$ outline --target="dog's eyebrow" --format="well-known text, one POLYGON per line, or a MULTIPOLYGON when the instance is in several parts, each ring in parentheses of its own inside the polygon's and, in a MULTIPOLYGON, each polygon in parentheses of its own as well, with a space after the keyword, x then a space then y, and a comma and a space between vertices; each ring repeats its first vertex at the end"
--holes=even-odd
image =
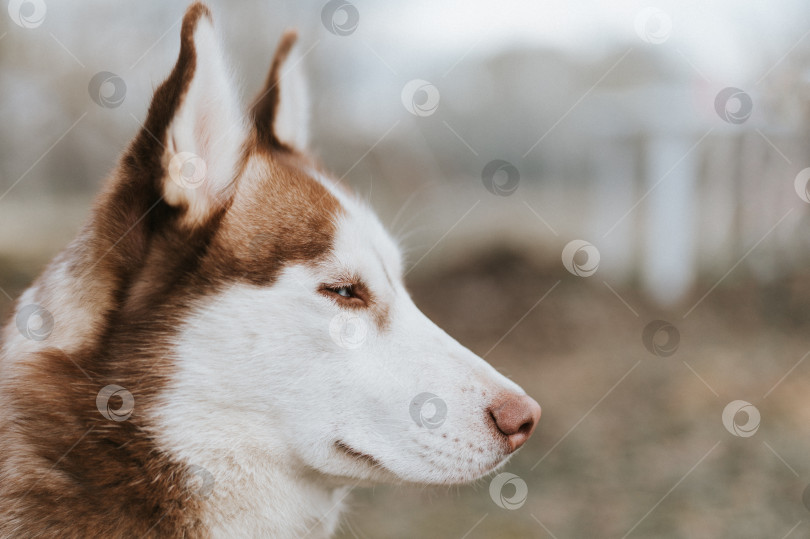
POLYGON ((357 273, 348 271, 341 271, 340 273, 336 274, 334 279, 332 280, 333 284, 337 285, 341 285, 356 284, 362 281, 360 277, 357 273))

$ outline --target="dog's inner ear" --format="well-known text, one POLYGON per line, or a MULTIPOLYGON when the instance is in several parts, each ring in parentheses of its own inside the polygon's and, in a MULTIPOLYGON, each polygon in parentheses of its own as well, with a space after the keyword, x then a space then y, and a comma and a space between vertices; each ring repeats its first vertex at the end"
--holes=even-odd
POLYGON ((288 61, 291 50, 297 39, 296 31, 288 30, 281 38, 274 57, 264 86, 254 101, 251 110, 253 116, 256 138, 259 144, 271 149, 292 150, 305 151, 308 145, 308 95, 302 68, 297 61, 288 61))
POLYGON ((146 126, 161 131, 152 136, 159 137, 163 134, 161 163, 163 172, 161 187, 164 200, 170 205, 185 211, 184 221, 191 225, 203 222, 229 199, 247 136, 237 94, 224 58, 209 10, 203 4, 193 4, 185 14, 181 34, 181 50, 173 72, 155 93, 146 126))

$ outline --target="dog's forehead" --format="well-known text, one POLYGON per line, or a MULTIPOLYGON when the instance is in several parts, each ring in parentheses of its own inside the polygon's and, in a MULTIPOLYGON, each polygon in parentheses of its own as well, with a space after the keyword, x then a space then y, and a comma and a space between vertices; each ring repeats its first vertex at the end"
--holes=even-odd
POLYGON ((375 213, 362 201, 353 201, 346 203, 347 211, 338 217, 334 253, 335 258, 348 265, 362 265, 366 268, 374 268, 381 269, 389 280, 398 279, 402 272, 401 259, 399 248, 380 222, 375 213))
POLYGON ((330 250, 334 241, 336 220, 343 211, 341 204, 325 187, 283 159, 261 155, 249 155, 235 183, 235 193, 220 222, 211 248, 213 261, 219 270, 257 282, 272 281, 278 270, 286 264, 311 262, 323 258, 330 250), (220 268, 224 263, 235 266, 227 271, 220 268))
POLYGON ((331 259, 351 271, 364 271, 367 275, 375 270, 379 270, 389 281, 398 279, 402 272, 400 249, 383 225, 368 203, 358 197, 337 180, 318 170, 309 169, 308 173, 330 191, 340 203, 342 211, 337 215, 334 245, 331 259))
POLYGON ((280 217, 294 217, 297 211, 305 215, 314 214, 335 216, 344 211, 343 204, 326 185, 312 177, 308 171, 312 166, 310 160, 301 155, 281 153, 270 153, 257 149, 250 153, 240 178, 237 180, 236 211, 250 211, 252 218, 259 218, 261 214, 271 214, 280 217))
POLYGON ((249 156, 237 184, 237 190, 232 203, 223 219, 221 238, 230 248, 234 248, 250 270, 250 274, 265 274, 286 264, 314 262, 323 268, 370 273, 380 273, 390 279, 401 273, 399 250, 369 206, 336 180, 320 170, 315 163, 303 156, 291 155, 268 155, 260 153, 249 156))

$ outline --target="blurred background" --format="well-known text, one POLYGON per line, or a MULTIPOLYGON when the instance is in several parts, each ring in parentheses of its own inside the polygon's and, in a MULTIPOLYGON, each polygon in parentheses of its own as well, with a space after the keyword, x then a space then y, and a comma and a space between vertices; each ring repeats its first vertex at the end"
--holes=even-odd
MULTIPOLYGON (((810 537, 810 402, 805 388, 810 380, 810 275, 805 268, 810 260, 810 151, 810 4, 799 0, 747 3, 719 1, 454 1, 372 2, 368 0, 210 2, 247 101, 260 88, 281 30, 295 26, 300 32, 297 69, 305 70, 311 85, 313 153, 371 204, 408 252, 407 278, 418 305, 448 332, 525 387, 545 409, 537 433, 501 472, 468 488, 394 486, 355 490, 339 537, 548 537, 561 539, 579 537, 810 537)), ((3 313, 49 259, 75 235, 104 179, 143 121, 153 90, 172 68, 179 48, 179 24, 187 2, 136 2, 12 0, 0 20, 0 309, 3 313)))

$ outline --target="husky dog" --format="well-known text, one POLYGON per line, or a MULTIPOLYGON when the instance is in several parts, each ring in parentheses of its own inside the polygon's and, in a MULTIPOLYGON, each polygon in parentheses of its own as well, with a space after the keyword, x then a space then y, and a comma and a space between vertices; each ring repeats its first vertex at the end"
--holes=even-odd
POLYGON ((528 439, 540 417, 540 407, 522 389, 443 332, 416 308, 404 286, 401 253, 369 208, 306 155, 306 119, 295 106, 303 97, 288 85, 282 68, 296 37, 292 32, 283 35, 264 88, 243 115, 206 5, 194 3, 182 23, 180 53, 173 71, 156 91, 143 126, 107 182, 83 230, 19 299, 4 331, 0 367, 0 537, 329 537, 338 523, 342 501, 353 486, 387 482, 454 484, 475 480, 497 468, 528 439))

